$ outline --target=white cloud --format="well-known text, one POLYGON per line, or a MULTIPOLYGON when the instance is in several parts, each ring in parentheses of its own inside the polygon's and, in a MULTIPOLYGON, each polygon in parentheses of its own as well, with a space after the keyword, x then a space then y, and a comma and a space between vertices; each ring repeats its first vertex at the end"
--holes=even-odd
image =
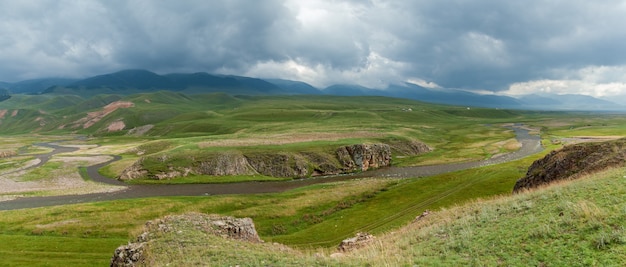
POLYGON ((563 94, 579 94, 602 98, 617 96, 621 96, 626 94, 626 66, 590 66, 575 70, 567 70, 561 69, 552 71, 553 75, 557 77, 564 77, 564 79, 544 79, 525 82, 515 83, 509 86, 508 90, 501 92, 503 94, 512 96, 538 93, 563 94))
POLYGON ((431 81, 427 81, 423 79, 419 78, 411 78, 406 81, 409 83, 415 84, 417 85, 425 88, 438 89, 442 88, 441 86, 431 81))
MULTIPOLYGON (((313 66, 300 59, 292 59, 280 62, 274 61, 261 62, 250 68, 245 74, 253 77, 276 78, 304 81, 314 86, 321 88, 334 84, 353 84, 375 88, 383 88, 392 83, 396 83, 403 80, 402 71, 408 68, 407 63, 393 61, 372 51, 364 63, 358 67, 342 70, 338 70, 329 65, 317 64, 313 66)), ((225 69, 219 72, 226 73, 232 73, 232 70, 225 69)))

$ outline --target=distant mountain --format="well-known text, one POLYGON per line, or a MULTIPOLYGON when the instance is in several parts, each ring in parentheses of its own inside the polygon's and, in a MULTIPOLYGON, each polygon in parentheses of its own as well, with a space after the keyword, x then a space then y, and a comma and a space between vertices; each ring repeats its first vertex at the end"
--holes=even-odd
POLYGON ((569 94, 560 95, 554 94, 532 94, 530 95, 521 96, 518 98, 523 104, 525 108, 532 109, 563 110, 603 110, 607 111, 614 110, 624 110, 626 107, 622 105, 609 101, 592 97, 593 96, 569 94))
POLYGON ((499 108, 521 108, 521 103, 516 99, 511 97, 492 95, 483 95, 460 90, 450 89, 429 89, 410 83, 406 83, 402 85, 390 85, 385 91, 389 92, 389 96, 411 99, 434 103, 468 106, 494 107, 499 108))
POLYGON ((321 93, 328 95, 349 96, 359 96, 363 95, 374 96, 388 96, 388 92, 384 92, 383 90, 378 90, 365 87, 357 85, 351 85, 342 84, 338 85, 334 85, 324 88, 321 93))
POLYGON ((124 70, 115 73, 100 75, 77 81, 66 86, 69 88, 107 88, 115 90, 122 90, 131 88, 143 90, 152 89, 165 89, 173 87, 173 83, 167 78, 152 72, 145 70, 124 70))
POLYGON ((121 94, 126 95, 145 92, 152 92, 161 90, 176 91, 181 91, 187 93, 196 93, 225 92, 231 94, 279 94, 287 92, 276 85, 260 79, 240 76, 220 75, 213 75, 205 73, 181 74, 183 73, 173 74, 161 75, 145 70, 124 70, 118 72, 96 76, 73 82, 63 86, 57 86, 46 89, 43 93, 54 94, 75 94, 83 96, 91 96, 99 94, 121 94))
POLYGON ((305 82, 296 81, 279 79, 263 79, 279 87, 285 91, 289 94, 296 94, 315 95, 322 94, 322 91, 305 82))
POLYGON ((43 78, 41 79, 35 79, 22 81, 15 83, 4 83, 7 85, 0 85, 1 86, 8 89, 15 94, 38 94, 44 91, 48 88, 52 86, 64 86, 73 82, 77 81, 76 79, 56 78, 43 78))
POLYGON ((168 74, 164 76, 177 85, 176 89, 180 89, 192 87, 210 87, 224 89, 231 88, 235 88, 240 86, 238 81, 233 78, 228 78, 220 77, 206 73, 202 73, 184 74, 182 73, 168 74))
POLYGON ((563 104, 563 102, 556 99, 552 97, 543 96, 536 94, 532 94, 528 95, 524 95, 517 98, 524 103, 526 105, 531 106, 535 106, 550 107, 559 106, 563 104))

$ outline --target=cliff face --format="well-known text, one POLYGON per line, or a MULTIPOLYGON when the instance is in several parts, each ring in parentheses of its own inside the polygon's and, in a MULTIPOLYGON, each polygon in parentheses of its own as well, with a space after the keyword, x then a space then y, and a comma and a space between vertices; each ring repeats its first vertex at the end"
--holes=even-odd
MULTIPOLYGON (((242 153, 234 151, 228 152, 218 152, 202 155, 172 155, 148 156, 144 157, 122 172, 118 179, 122 180, 141 179, 170 179, 190 175, 210 175, 214 176, 233 175, 253 175, 257 174, 275 177, 302 178, 312 176, 328 175, 358 171, 365 171, 369 169, 390 166, 392 157, 391 152, 392 148, 386 144, 356 144, 337 148, 334 154, 319 152, 286 152, 266 153, 262 152, 242 153)), ((409 152, 415 154, 425 151, 430 151, 426 145, 418 145, 413 141, 404 146, 409 152)))
POLYGON ((598 143, 585 143, 566 146, 560 150, 556 150, 551 152, 543 158, 536 161, 530 166, 525 177, 518 180, 514 187, 513 192, 518 192, 524 189, 528 189, 533 188, 550 183, 554 181, 568 179, 574 179, 584 174, 592 173, 598 171, 608 168, 622 166, 626 163, 626 139, 618 139, 620 140, 598 143))
POLYGON ((343 167, 348 170, 366 171, 370 168, 376 168, 390 166, 391 162, 391 150, 389 145, 383 144, 359 144, 355 145, 340 147, 336 152, 339 160, 343 167))

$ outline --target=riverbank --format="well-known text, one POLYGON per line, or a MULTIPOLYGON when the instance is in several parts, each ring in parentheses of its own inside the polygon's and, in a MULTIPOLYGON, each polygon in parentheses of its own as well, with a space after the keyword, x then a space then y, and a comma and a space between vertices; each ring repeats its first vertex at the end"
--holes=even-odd
MULTIPOLYGON (((222 184, 192 184, 170 185, 138 185, 126 186, 122 183, 103 176, 98 173, 98 169, 111 162, 110 160, 87 167, 87 172, 92 180, 114 185, 106 185, 103 192, 91 192, 80 194, 38 197, 24 197, 0 202, 0 210, 7 210, 60 205, 122 199, 162 196, 197 196, 235 194, 252 194, 281 192, 291 189, 316 184, 333 182, 361 178, 405 178, 422 177, 506 162, 525 157, 542 151, 540 136, 530 134, 531 129, 526 128, 521 125, 510 126, 515 132, 517 140, 521 145, 520 149, 514 152, 485 160, 479 161, 428 166, 404 167, 392 167, 355 174, 313 178, 289 181, 269 182, 249 182, 222 184)), ((40 157, 47 159, 60 153, 64 153, 77 149, 51 144, 44 145, 53 148, 54 151, 40 157)))

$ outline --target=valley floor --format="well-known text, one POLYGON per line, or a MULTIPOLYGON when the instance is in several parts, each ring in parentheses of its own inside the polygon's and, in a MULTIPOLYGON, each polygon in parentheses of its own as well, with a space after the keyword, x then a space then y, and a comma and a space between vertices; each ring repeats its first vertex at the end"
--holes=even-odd
MULTIPOLYGON (((529 134, 530 129, 518 125, 512 127, 515 131, 520 147, 517 151, 480 161, 410 167, 391 167, 355 174, 316 178, 303 179, 295 181, 279 182, 245 182, 225 184, 195 184, 115 186, 85 181, 74 171, 80 166, 90 166, 85 169, 93 180, 111 183, 116 182, 98 173, 98 164, 110 160, 110 156, 83 156, 85 152, 77 151, 75 156, 56 156, 49 162, 62 164, 49 171, 57 173, 52 179, 29 181, 15 181, 23 175, 24 171, 15 171, 11 174, 0 176, 0 183, 6 183, 7 187, 0 190, 0 195, 5 195, 5 201, 0 201, 0 210, 38 207, 130 198, 162 196, 193 196, 231 194, 250 194, 276 192, 282 192, 289 189, 315 184, 362 178, 411 178, 428 176, 512 161, 537 153, 543 150, 539 136, 529 134), (37 192, 41 190, 47 193, 37 193, 57 196, 43 196, 14 199, 20 196, 20 192, 37 192)), ((47 144, 66 153, 67 147, 47 144)), ((47 157, 51 157, 58 152, 51 152, 47 157)))

